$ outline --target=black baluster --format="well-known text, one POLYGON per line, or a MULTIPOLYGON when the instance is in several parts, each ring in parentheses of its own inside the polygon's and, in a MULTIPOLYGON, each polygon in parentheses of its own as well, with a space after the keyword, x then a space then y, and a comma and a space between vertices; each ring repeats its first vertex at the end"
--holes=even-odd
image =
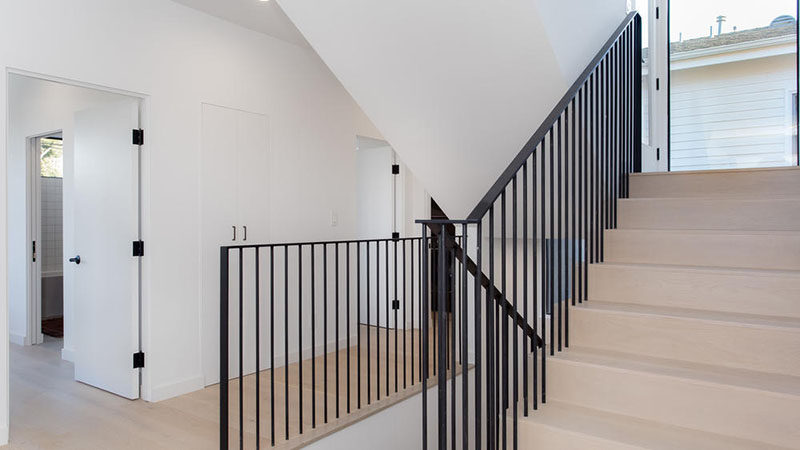
POLYGON ((445 242, 447 238, 447 232, 446 227, 442 225, 440 231, 438 243, 438 297, 438 343, 439 347, 438 352, 438 411, 439 417, 438 430, 439 450, 445 450, 447 447, 447 400, 446 395, 447 375, 446 371, 447 365, 447 321, 446 308, 447 294, 446 271, 447 258, 445 242))
MULTIPOLYGON (((527 190, 528 180, 528 165, 527 160, 523 163, 522 174, 522 216, 523 220, 522 225, 523 234, 522 239, 523 245, 522 250, 523 268, 522 266, 523 282, 522 290, 523 300, 523 320, 526 325, 528 324, 528 245, 528 194, 527 190)), ((523 415, 528 417, 528 366, 527 362, 528 354, 528 339, 524 336, 522 341, 523 351, 523 415)))
POLYGON ((260 362, 260 310, 259 305, 260 301, 260 262, 259 258, 260 248, 254 248, 255 278, 255 354, 256 366, 255 372, 256 394, 255 398, 256 408, 256 449, 260 448, 260 405, 261 401, 260 392, 260 373, 261 369, 260 362))
POLYGON ((496 327, 496 320, 497 302, 495 298, 494 263, 494 204, 489 208, 489 290, 486 303, 491 309, 487 311, 487 341, 486 345, 487 349, 487 400, 488 414, 487 418, 488 442, 490 447, 496 448, 497 444, 497 382, 497 358, 495 331, 496 327))
POLYGON ((322 246, 323 250, 323 358, 323 391, 324 395, 323 402, 323 415, 324 423, 328 423, 328 372, 327 368, 328 358, 327 346, 328 338, 328 273, 327 244, 323 242, 322 246))
MULTIPOLYGON (((361 242, 356 242, 356 307, 358 320, 357 323, 357 380, 357 409, 361 409, 361 330, 362 326, 361 321, 361 258, 361 242)), ((368 251, 368 244, 367 246, 367 253, 368 251)))
POLYGON ((340 413, 340 379, 339 370, 340 366, 339 355, 339 342, 340 334, 339 329, 340 325, 339 314, 340 307, 339 298, 340 294, 339 277, 339 262, 340 258, 339 249, 339 245, 338 241, 335 245, 335 312, 334 316, 335 320, 335 324, 334 328, 335 334, 335 338, 334 342, 335 346, 335 395, 336 399, 335 404, 335 416, 338 420, 340 413))
MULTIPOLYGON (((481 312, 482 308, 481 295, 482 271, 482 243, 481 222, 478 221, 476 231, 476 268, 474 292, 474 318, 475 328, 474 332, 475 352, 475 367, 474 371, 475 375, 475 448, 481 447, 481 409, 482 405, 481 400, 481 375, 483 368, 483 364, 481 350, 481 312)), ((468 255, 465 249, 464 254, 468 255)), ((413 376, 413 367, 412 369, 412 378, 413 376)))
POLYGON ((274 376, 275 372, 274 359, 274 334, 275 326, 274 289, 274 247, 270 245, 270 333, 270 401, 271 445, 275 447, 275 395, 274 376))
POLYGON ((562 304, 563 290, 563 271, 564 267, 562 246, 563 240, 562 230, 563 226, 562 205, 563 201, 562 194, 563 180, 562 161, 563 157, 562 148, 563 141, 562 126, 562 117, 560 116, 557 121, 557 140, 558 146, 556 151, 557 165, 556 177, 557 193, 557 198, 555 206, 557 211, 557 228, 554 241, 557 250, 556 253, 557 260, 554 260, 556 280, 556 288, 554 302, 558 302, 553 311, 554 316, 558 325, 557 335, 558 347, 558 352, 562 351, 562 338, 563 330, 562 326, 563 318, 562 304))
POLYGON ((428 249, 429 245, 427 231, 427 226, 422 224, 422 240, 420 246, 420 253, 421 259, 420 268, 421 278, 420 282, 421 290, 421 304, 420 309, 421 319, 422 335, 420 340, 421 346, 421 363, 420 372, 422 380, 422 446, 423 450, 427 449, 428 436, 427 427, 427 413, 428 409, 427 394, 427 383, 429 359, 428 352, 430 339, 428 332, 428 272, 429 268, 428 263, 428 249))
POLYGON ((316 289, 315 284, 315 277, 316 267, 315 258, 316 248, 314 244, 311 244, 310 255, 311 274, 310 279, 311 286, 310 287, 311 291, 310 295, 311 299, 311 310, 310 314, 311 328, 311 359, 312 389, 311 396, 312 404, 311 408, 312 428, 316 428, 316 373, 315 360, 316 356, 315 352, 316 348, 316 341, 315 337, 316 333, 315 308, 315 293, 316 289))
POLYGON ((239 383, 239 415, 240 437, 240 450, 244 444, 243 423, 244 419, 243 414, 243 408, 244 404, 243 395, 243 387, 244 383, 243 376, 243 368, 244 364, 243 357, 243 249, 239 247, 238 252, 238 347, 239 351, 238 353, 239 375, 238 379, 239 383))
POLYGON ((284 309, 284 324, 286 324, 284 331, 284 369, 285 373, 284 377, 285 383, 284 389, 285 399, 285 416, 284 420, 285 430, 285 439, 289 440, 289 382, 288 384, 289 376, 288 372, 289 362, 289 355, 288 344, 289 340, 288 331, 288 326, 289 320, 288 316, 289 304, 288 295, 289 291, 288 274, 288 262, 289 256, 288 245, 284 245, 284 297, 285 302, 284 309))
POLYGON ((299 434, 303 434, 303 400, 302 377, 302 368, 303 364, 302 353, 302 303, 303 299, 302 290, 302 245, 298 245, 298 328, 298 386, 301 386, 298 390, 298 414, 299 434))
POLYGON ((220 250, 220 361, 219 361, 220 373, 220 450, 227 450, 229 446, 229 331, 229 249, 223 246, 220 250))
POLYGON ((350 291, 351 286, 350 275, 351 264, 350 261, 350 243, 346 243, 346 315, 346 396, 346 410, 349 415, 351 411, 351 385, 350 376, 351 370, 350 355, 351 351, 350 336, 350 318, 351 314, 350 301, 351 296, 350 291))

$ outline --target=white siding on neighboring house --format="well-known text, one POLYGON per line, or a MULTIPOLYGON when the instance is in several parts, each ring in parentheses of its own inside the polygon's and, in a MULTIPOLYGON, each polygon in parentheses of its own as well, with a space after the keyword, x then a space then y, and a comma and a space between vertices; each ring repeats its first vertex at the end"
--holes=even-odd
POLYGON ((765 57, 736 57, 736 52, 722 53, 729 63, 718 59, 711 63, 703 63, 703 58, 681 58, 680 62, 674 63, 670 76, 671 82, 670 110, 671 114, 671 171, 784 166, 796 163, 792 140, 792 96, 796 92, 795 55, 781 51, 765 57))

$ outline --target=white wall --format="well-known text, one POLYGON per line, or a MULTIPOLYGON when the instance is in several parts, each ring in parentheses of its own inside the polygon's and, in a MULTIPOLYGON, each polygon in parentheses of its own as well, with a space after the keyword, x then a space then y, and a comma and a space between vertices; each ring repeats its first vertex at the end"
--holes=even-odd
MULTIPOLYGON (((63 129, 65 182, 63 188, 63 203, 64 207, 63 238, 64 251, 70 254, 74 251, 73 239, 74 235, 72 206, 73 202, 73 150, 74 112, 119 100, 120 95, 41 80, 13 74, 9 76, 8 92, 8 138, 7 143, 9 203, 8 237, 9 241, 9 329, 14 342, 30 344, 34 330, 28 330, 29 323, 27 303, 28 288, 27 279, 30 268, 30 236, 26 221, 28 202, 26 192, 28 137, 63 129)), ((74 351, 71 329, 73 325, 72 309, 73 305, 72 277, 67 274, 64 292, 65 329, 64 356, 69 360, 74 351)), ((73 271, 72 265, 67 265, 63 270, 73 271)))
POLYGON ((386 139, 451 218, 465 217, 527 141, 571 83, 625 17, 627 1, 589 0, 569 2, 515 0, 502 2, 468 1, 428 1, 378 2, 366 0, 278 0, 284 10, 381 131, 386 139))
MULTIPOLYGON (((341 430, 310 444, 305 448, 332 450, 367 449, 400 450, 422 448, 422 392, 407 399, 341 430)), ((461 393, 463 379, 461 375, 457 376, 455 384, 449 378, 447 382, 448 402, 448 444, 451 444, 450 411, 450 400, 449 396, 453 385, 458 393, 456 397, 456 418, 457 428, 455 448, 462 448, 461 426, 462 414, 470 414, 468 431, 470 448, 474 448, 474 369, 468 372, 470 380, 468 396, 469 408, 464 408, 461 393)), ((438 409, 437 386, 427 389, 427 424, 428 448, 436 447, 438 440, 438 409)), ((483 440, 487 433, 482 432, 483 440)))
MULTIPOLYGON (((312 51, 244 29, 165 0, 144 0, 135 2, 101 0, 49 1, 5 0, 0 7, 0 66, 6 71, 12 68, 144 94, 146 142, 143 152, 143 232, 149 253, 144 260, 144 347, 148 362, 143 374, 143 396, 154 401, 202 387, 200 329, 198 200, 200 104, 206 102, 262 113, 270 116, 272 169, 265 182, 270 182, 272 216, 271 231, 275 240, 351 237, 355 234, 355 136, 377 134, 336 79, 312 51), (59 33, 34 33, 30 25, 35 18, 40 23, 62 23, 59 33), (330 228, 329 212, 333 207, 340 215, 338 228, 330 228)), ((4 257, 0 263, 0 290, 3 294, 0 311, 0 392, 0 427, 8 423, 7 261, 4 257)), ((8 97, 5 75, 0 84, 0 173, 6 173, 8 97)), ((0 235, 7 236, 7 184, 0 186, 0 235)), ((0 252, 6 253, 7 239, 1 239, 0 252)), ((0 431, 0 442, 4 442, 7 429, 0 431)))

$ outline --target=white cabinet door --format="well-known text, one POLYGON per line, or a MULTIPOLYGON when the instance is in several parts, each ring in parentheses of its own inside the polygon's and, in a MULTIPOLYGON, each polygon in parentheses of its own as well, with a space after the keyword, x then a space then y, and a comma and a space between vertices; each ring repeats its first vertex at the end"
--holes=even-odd
POLYGON ((239 150, 238 178, 239 188, 238 202, 239 214, 239 223, 243 226, 247 226, 247 243, 266 243, 270 235, 269 230, 270 226, 269 207, 270 200, 269 181, 269 148, 268 121, 266 116, 258 114, 238 111, 237 146, 239 150))
MULTIPOLYGON (((269 164, 268 129, 266 116, 213 105, 203 105, 202 133, 201 220, 203 318, 203 358, 205 384, 212 384, 219 381, 220 273, 220 246, 268 242, 269 230, 269 164)), ((255 250, 249 249, 242 253, 245 268, 242 278, 242 350, 244 357, 242 373, 252 373, 255 369, 255 250)), ((230 259, 229 320, 229 373, 231 377, 239 376, 239 250, 232 250, 230 259)), ((269 361, 263 339, 268 334, 266 309, 261 306, 261 361, 269 361)), ((268 253, 262 250, 261 259, 262 274, 268 266, 268 253)))
MULTIPOLYGON (((237 244, 242 231, 236 222, 238 184, 237 180, 236 111, 216 106, 203 104, 202 110, 200 200, 201 198, 201 240, 202 264, 201 289, 203 305, 203 360, 206 385, 218 382, 219 372, 219 320, 220 246, 237 244)), ((237 294, 233 293, 230 298, 235 299, 237 294)))
POLYGON ((132 144, 131 131, 138 126, 138 101, 132 99, 76 113, 74 134, 75 256, 80 255, 80 262, 66 271, 74 275, 75 303, 75 379, 130 399, 139 398, 139 370, 133 368, 132 355, 139 350, 139 263, 132 253, 132 241, 137 240, 139 211, 138 196, 138 148, 132 144))

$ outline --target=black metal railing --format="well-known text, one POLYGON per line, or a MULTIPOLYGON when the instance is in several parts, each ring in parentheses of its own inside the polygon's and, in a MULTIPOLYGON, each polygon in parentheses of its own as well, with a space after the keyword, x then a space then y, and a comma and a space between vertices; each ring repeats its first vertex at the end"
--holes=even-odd
MULTIPOLYGON (((449 448, 517 448, 518 417, 546 402, 546 358, 569 346, 569 308, 588 299, 588 264, 604 261, 603 230, 617 227, 617 199, 628 197, 629 173, 641 171, 641 18, 636 12, 629 14, 474 210, 463 220, 418 220, 422 225, 422 303, 427 304, 429 296, 436 299, 440 312, 450 300, 461 316, 448 325, 446 317, 438 316, 438 331, 429 335, 426 328, 422 332, 422 349, 437 351, 432 372, 423 367, 423 382, 429 373, 437 372, 437 430, 428 430, 428 391, 422 390, 422 448, 427 448, 431 436, 442 450, 449 448), (429 289, 429 280, 447 280, 461 277, 457 289, 451 290, 442 282, 429 289), (467 360, 457 365, 455 343, 460 343, 459 357, 467 360), (496 290, 502 291, 501 302, 496 297, 496 290), (461 234, 457 241, 451 236, 461 234)), ((427 308, 421 322, 424 328, 428 325, 427 308)))
POLYGON ((423 255, 422 241, 419 237, 340 241, 226 246, 220 249, 220 448, 274 446, 300 437, 306 432, 332 422, 393 395, 419 385, 423 378, 422 369, 430 347, 435 355, 436 340, 423 339, 419 330, 427 328, 428 308, 422 307, 421 263, 423 255))

